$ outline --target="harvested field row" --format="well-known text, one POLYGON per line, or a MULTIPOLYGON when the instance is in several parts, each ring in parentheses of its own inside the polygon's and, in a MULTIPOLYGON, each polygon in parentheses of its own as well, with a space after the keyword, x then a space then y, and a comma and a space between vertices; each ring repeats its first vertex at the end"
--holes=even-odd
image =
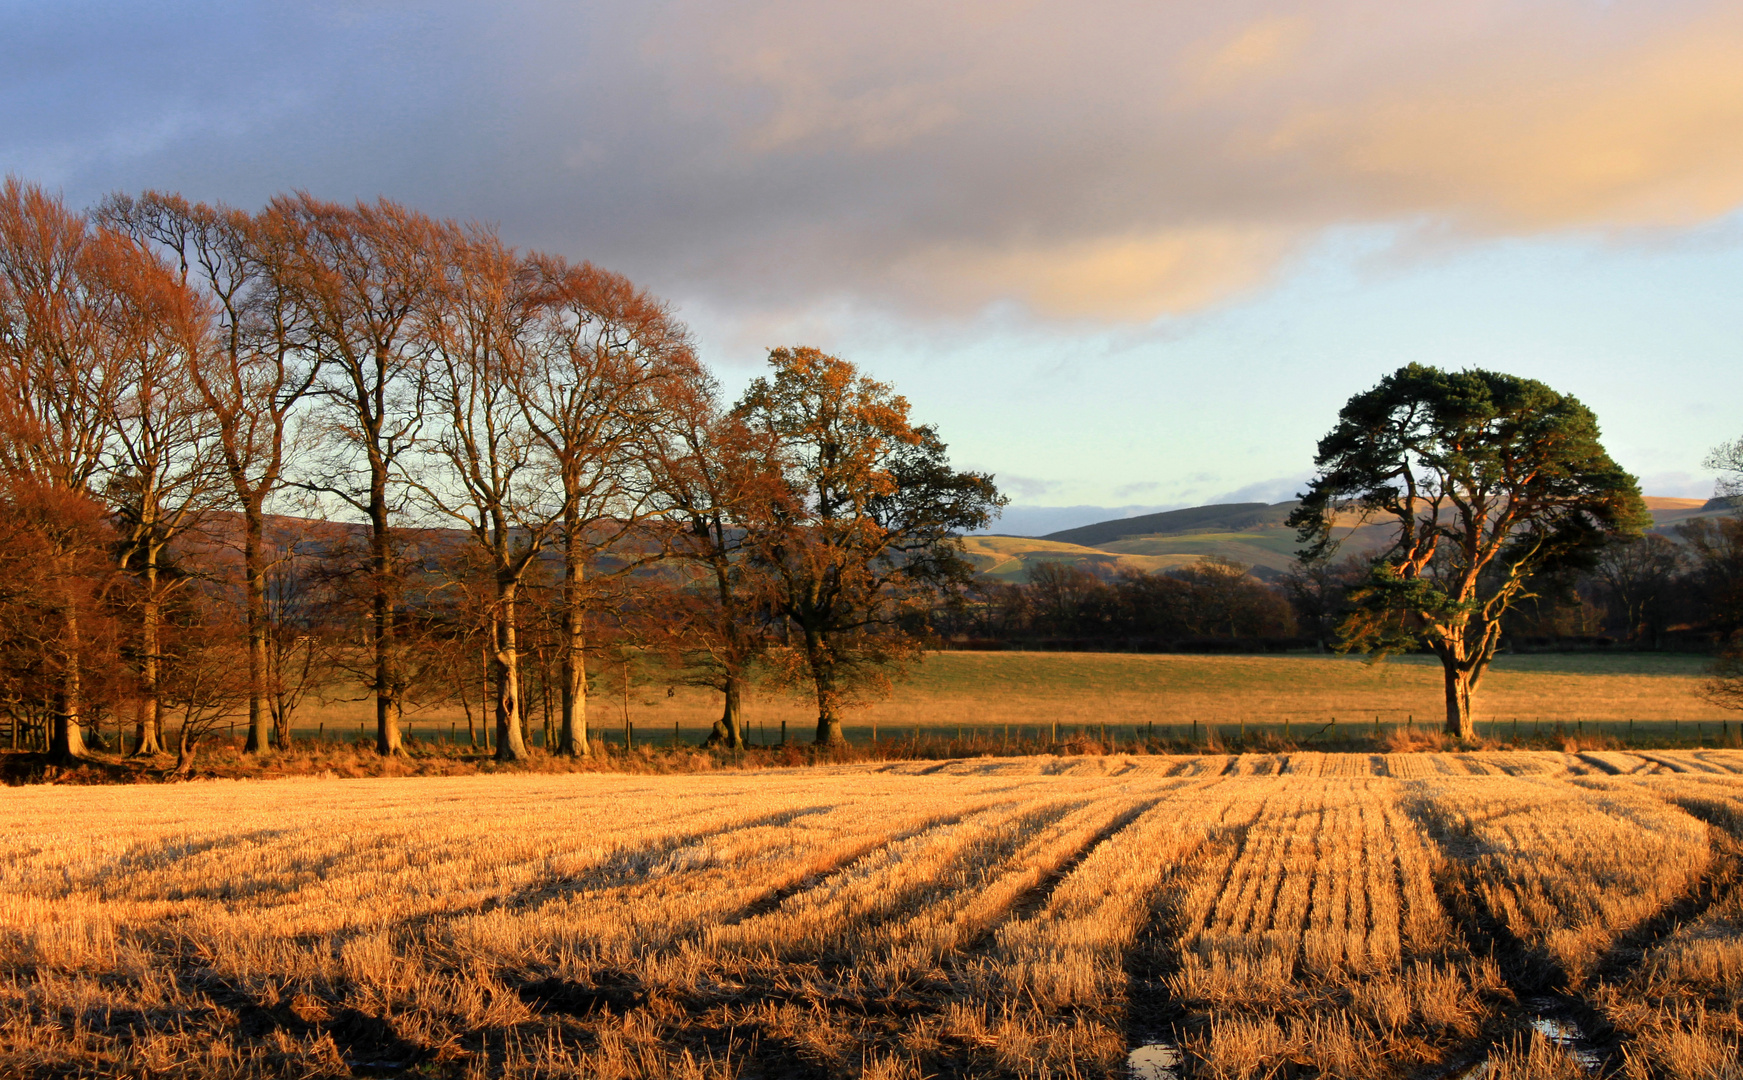
POLYGON ((1576 776, 1680 774, 1724 777, 1743 776, 1743 752, 1732 750, 1558 753, 1539 751, 1497 750, 1453 753, 1333 754, 1316 752, 1222 755, 1124 755, 1004 758, 966 758, 940 762, 882 762, 846 767, 842 771, 908 775, 1120 777, 1138 774, 1177 777, 1239 776, 1384 777, 1403 779, 1484 776, 1576 776))
MULTIPOLYGON (((1743 754, 1714 751, 1646 756, 1513 753, 983 759, 698 776, 578 775, 184 784, 162 788, 13 789, 0 810, 0 1075, 342 1076, 397 1074, 464 1077, 1121 1076, 1134 1045, 1159 1040, 1181 1055, 1177 1075, 1409 1077, 1475 1062, 1529 1033, 1528 968, 1546 991, 1607 1020, 1605 1054, 1630 1076, 1736 1076, 1743 924, 1735 873, 1743 832, 1743 754)), ((1556 1047, 1522 1041, 1495 1061, 1497 1075, 1553 1075, 1572 1066, 1556 1047)))

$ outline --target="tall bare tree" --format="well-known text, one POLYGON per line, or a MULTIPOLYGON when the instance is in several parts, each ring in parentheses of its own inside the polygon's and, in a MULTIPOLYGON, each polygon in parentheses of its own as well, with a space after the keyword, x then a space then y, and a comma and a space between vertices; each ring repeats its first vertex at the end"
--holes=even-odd
POLYGON ((321 426, 329 452, 299 482, 310 490, 338 499, 364 517, 368 529, 369 635, 379 754, 401 753, 400 724, 407 678, 396 630, 399 578, 392 533, 406 496, 401 471, 423 425, 415 394, 428 345, 422 319, 441 283, 439 229, 435 221, 388 201, 346 207, 299 195, 274 199, 262 217, 261 226, 283 251, 284 289, 306 345, 320 369, 310 391, 321 405, 321 426))
POLYGON ((423 398, 429 413, 440 418, 439 430, 425 443, 424 458, 434 458, 437 468, 424 470, 417 486, 426 503, 442 517, 458 522, 470 534, 490 581, 491 599, 487 609, 498 760, 518 760, 526 756, 518 609, 524 582, 559 524, 563 503, 551 470, 542 467, 541 443, 521 395, 531 384, 526 372, 532 328, 539 322, 542 287, 539 275, 487 230, 475 227, 446 233, 443 286, 436 295, 427 324, 433 354, 424 369, 423 398))
POLYGON ((742 698, 749 669, 770 643, 765 590, 758 565, 746 556, 746 521, 752 508, 768 499, 769 489, 781 481, 771 439, 753 433, 738 415, 720 409, 715 381, 703 374, 672 401, 677 407, 662 437, 651 442, 654 485, 660 494, 668 550, 686 569, 663 595, 652 620, 656 640, 693 683, 710 687, 722 693, 722 713, 707 738, 707 745, 744 748, 742 698))
POLYGON ((317 371, 309 351, 300 348, 286 277, 290 234, 229 207, 189 203, 179 195, 148 192, 136 199, 119 194, 105 201, 98 219, 170 255, 184 281, 201 292, 215 320, 209 347, 196 354, 188 375, 213 425, 218 459, 241 520, 249 686, 247 752, 263 752, 269 744, 269 726, 276 727, 280 746, 288 745, 288 726, 274 724, 272 674, 269 659, 270 622, 267 595, 272 556, 265 538, 267 506, 282 489, 293 413, 317 371))
POLYGON ((599 597, 587 578, 602 552, 616 548, 615 571, 620 574, 642 561, 633 546, 643 541, 637 527, 659 508, 645 461, 648 444, 682 404, 674 401, 696 377, 697 367, 687 330, 665 306, 620 275, 548 257, 533 259, 540 281, 540 318, 530 331, 528 350, 516 389, 559 500, 557 539, 563 562, 558 656, 561 708, 557 749, 566 755, 589 755, 586 703, 587 612, 599 597))
POLYGON ((121 386, 110 402, 114 457, 104 489, 120 530, 120 564, 138 579, 136 754, 151 755, 163 750, 159 684, 163 647, 163 615, 167 591, 190 579, 181 577, 165 582, 165 552, 201 525, 225 498, 222 476, 217 470, 217 429, 195 385, 194 373, 209 347, 210 310, 173 271, 146 251, 128 250, 110 272, 118 288, 108 321, 110 344, 121 386))

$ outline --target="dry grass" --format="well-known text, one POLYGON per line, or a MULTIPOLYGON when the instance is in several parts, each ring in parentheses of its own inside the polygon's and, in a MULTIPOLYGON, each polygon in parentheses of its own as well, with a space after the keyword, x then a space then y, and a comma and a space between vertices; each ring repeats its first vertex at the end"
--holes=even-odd
POLYGON ((1743 812, 1743 753, 1708 751, 1654 755, 1522 753, 974 759, 692 775, 591 774, 203 782, 165 787, 11 788, 0 816, 0 1075, 343 1076, 391 1073, 462 1077, 1115 1076, 1138 1035, 1176 1040, 1197 1077, 1405 1077, 1504 1044, 1491 1076, 1571 1076, 1557 1048, 1523 1041, 1516 972, 1468 935, 1465 902, 1568 977, 1567 989, 1612 1015, 1636 1076, 1735 1076, 1743 913, 1729 883, 1682 912, 1727 857, 1743 812))

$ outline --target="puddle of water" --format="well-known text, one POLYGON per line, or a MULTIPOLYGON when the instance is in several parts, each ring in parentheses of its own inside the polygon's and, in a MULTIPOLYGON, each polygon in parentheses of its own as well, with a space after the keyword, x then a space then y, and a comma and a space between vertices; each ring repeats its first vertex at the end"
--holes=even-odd
POLYGON ((1131 1080, 1179 1080, 1182 1055, 1176 1047, 1162 1042, 1137 1047, 1128 1054, 1127 1071, 1131 1080))
POLYGON ((1589 1071, 1596 1071, 1604 1065, 1604 1055, 1592 1050, 1583 1048, 1579 1045, 1584 1039, 1584 1034, 1576 1025, 1551 1017, 1540 1016, 1532 1021, 1532 1027, 1548 1041, 1573 1057, 1576 1062, 1589 1071))

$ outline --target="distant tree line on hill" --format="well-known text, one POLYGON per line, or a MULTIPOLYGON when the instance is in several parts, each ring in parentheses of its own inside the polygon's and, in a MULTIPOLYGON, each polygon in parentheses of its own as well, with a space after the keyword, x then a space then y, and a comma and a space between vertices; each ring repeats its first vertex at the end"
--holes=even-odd
POLYGON ((0 709, 14 732, 35 725, 55 758, 77 759, 96 724, 130 721, 133 754, 162 753, 172 724, 184 769, 203 735, 245 714, 248 751, 288 745, 298 704, 337 685, 367 687, 379 753, 399 753, 404 709, 455 696, 490 719, 499 758, 527 753, 530 693, 537 686, 550 748, 587 756, 589 682, 637 657, 657 657, 671 678, 718 687, 725 703, 713 740, 741 746, 740 687, 752 674, 807 688, 817 701, 819 743, 841 741, 841 708, 922 643, 927 615, 973 576, 956 536, 984 524, 1003 502, 988 476, 951 469, 936 429, 911 421, 906 401, 847 362, 806 347, 771 351, 769 373, 728 406, 669 308, 619 275, 545 254, 514 252, 484 226, 436 220, 386 200, 343 207, 297 193, 252 213, 160 193, 113 197, 84 215, 32 185, 9 177, 0 190, 0 709))
POLYGON ((1153 573, 1129 569, 1104 570, 1051 559, 1031 563, 1023 583, 985 583, 953 611, 939 616, 941 628, 961 638, 984 644, 1006 643, 1038 648, 1083 648, 1148 651, 1218 651, 1298 646, 1298 620, 1285 592, 1249 574, 1247 566, 1215 556, 1183 568, 1153 573))
MULTIPOLYGON (((1352 553, 1337 561, 1299 563, 1285 574, 1262 580, 1238 562, 1213 556, 1187 567, 1151 572, 1050 560, 1033 563, 1021 583, 983 582, 961 603, 937 616, 938 629, 965 644, 1038 648, 1216 652, 1335 648, 1340 626, 1354 609, 1350 594, 1367 577, 1370 559, 1352 553)), ((1708 651, 1722 646, 1743 630, 1743 516, 1702 517, 1601 548, 1590 568, 1548 575, 1537 581, 1532 595, 1507 612, 1504 621, 1504 649, 1605 648, 1708 651)))

